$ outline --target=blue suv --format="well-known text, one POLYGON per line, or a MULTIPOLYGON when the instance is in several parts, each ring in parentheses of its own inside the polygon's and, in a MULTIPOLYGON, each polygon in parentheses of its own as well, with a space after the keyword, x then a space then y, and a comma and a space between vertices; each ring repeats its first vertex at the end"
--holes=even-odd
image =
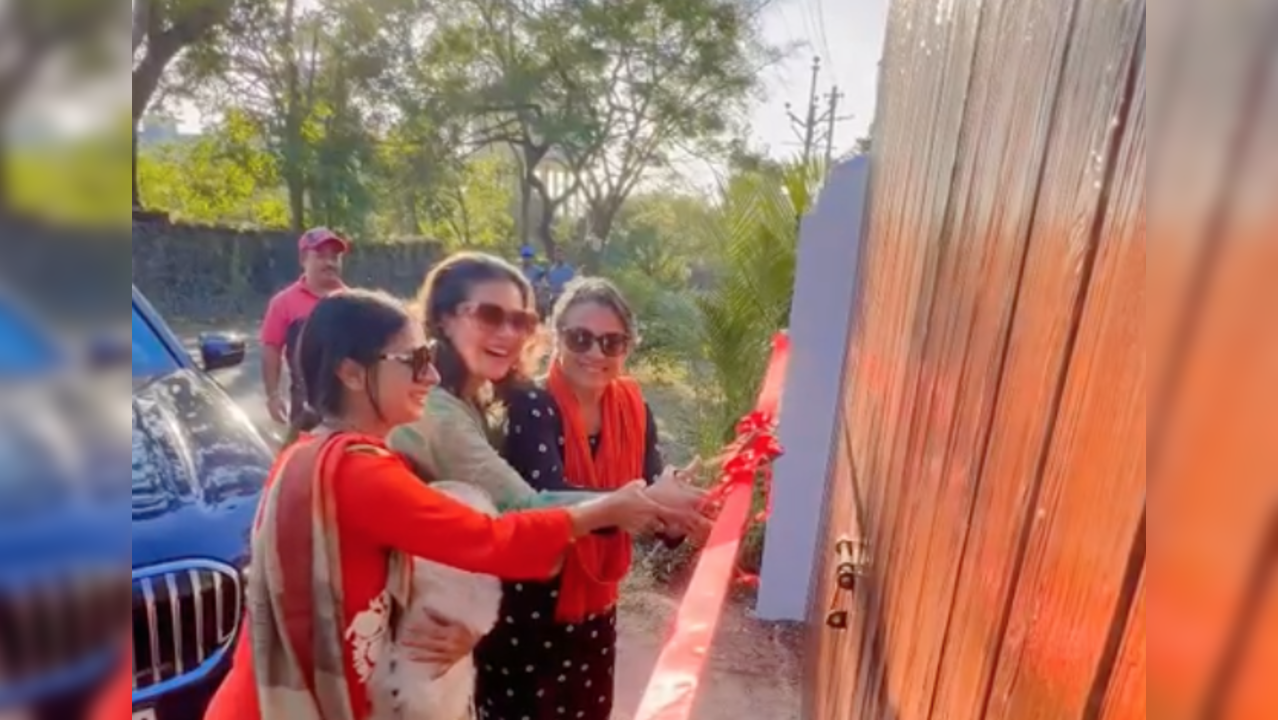
POLYGON ((0 296, 0 717, 16 709, 37 720, 83 717, 83 708, 117 667, 127 601, 123 570, 127 552, 123 481, 124 382, 131 382, 131 589, 134 719, 183 720, 198 718, 226 671, 242 613, 242 570, 247 564, 254 511, 274 454, 251 423, 209 373, 243 363, 246 344, 235 336, 203 335, 197 362, 136 288, 132 289, 131 348, 123 342, 123 332, 100 335, 85 349, 66 344, 0 296), (131 364, 131 381, 122 372, 131 364))
POLYGON ((251 531, 262 487, 273 460, 273 453, 246 415, 207 373, 242 364, 245 356, 245 341, 231 336, 202 335, 199 367, 141 294, 134 288, 132 314, 132 590, 134 681, 134 717, 159 720, 198 718, 225 673, 242 614, 242 572, 248 563, 251 531))

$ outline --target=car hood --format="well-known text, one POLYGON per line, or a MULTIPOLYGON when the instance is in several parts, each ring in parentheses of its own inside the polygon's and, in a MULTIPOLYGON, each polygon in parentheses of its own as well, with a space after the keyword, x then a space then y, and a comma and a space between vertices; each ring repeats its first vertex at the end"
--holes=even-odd
POLYGON ((261 489, 274 455, 245 415, 213 380, 199 372, 184 370, 164 377, 135 383, 132 401, 132 497, 133 567, 139 567, 188 558, 214 559, 238 565, 246 560, 251 527, 261 489))

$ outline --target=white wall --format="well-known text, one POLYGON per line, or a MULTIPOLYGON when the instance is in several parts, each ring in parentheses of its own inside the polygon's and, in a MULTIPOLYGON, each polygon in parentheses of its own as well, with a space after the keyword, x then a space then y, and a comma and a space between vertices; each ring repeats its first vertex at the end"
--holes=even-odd
POLYGON ((773 492, 773 514, 768 525, 757 613, 763 620, 806 620, 813 572, 818 563, 818 535, 821 530, 828 478, 831 472, 846 354, 852 325, 855 290, 869 172, 869 159, 861 156, 835 167, 814 211, 805 219, 801 230, 795 298, 790 327, 792 348, 779 431, 786 454, 776 465, 773 492))

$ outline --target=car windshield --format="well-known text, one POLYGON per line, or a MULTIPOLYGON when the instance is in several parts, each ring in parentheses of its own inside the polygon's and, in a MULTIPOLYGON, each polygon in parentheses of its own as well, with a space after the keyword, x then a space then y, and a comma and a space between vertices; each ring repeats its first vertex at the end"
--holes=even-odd
POLYGON ((61 352, 53 338, 28 317, 20 313, 14 308, 0 301, 0 376, 25 376, 50 370, 56 367, 62 359, 61 352))
POLYGON ((153 377, 167 374, 176 371, 179 367, 177 361, 151 325, 134 307, 132 311, 132 377, 153 377))

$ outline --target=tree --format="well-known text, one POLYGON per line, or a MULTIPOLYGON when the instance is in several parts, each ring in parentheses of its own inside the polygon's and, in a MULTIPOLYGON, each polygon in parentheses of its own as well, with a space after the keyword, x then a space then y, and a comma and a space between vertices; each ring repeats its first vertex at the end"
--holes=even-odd
POLYGON ((520 192, 520 228, 524 241, 535 236, 549 255, 556 251, 554 228, 558 210, 577 193, 577 185, 553 189, 539 172, 547 162, 562 158, 568 148, 592 147, 596 142, 578 101, 561 80, 583 66, 601 62, 586 30, 578 23, 574 4, 545 0, 516 3, 505 0, 459 0, 440 13, 425 60, 433 69, 443 103, 460 111, 467 119, 466 145, 476 148, 492 146, 509 148, 517 161, 520 192), (535 194, 538 213, 534 223, 531 213, 535 194))
POLYGON ((434 237, 455 248, 480 249, 508 256, 517 250, 512 209, 512 188, 515 181, 512 162, 498 154, 488 154, 470 159, 452 184, 439 194, 434 210, 436 219, 434 237))
POLYGON ((694 271, 721 254, 716 242, 717 212, 708 199, 697 195, 653 191, 637 195, 629 200, 618 215, 613 234, 604 254, 604 266, 608 268, 632 268, 664 286, 681 288, 687 286, 694 271))
POLYGON ((153 203, 172 212, 175 217, 188 222, 236 226, 283 227, 287 224, 288 212, 274 156, 262 149, 258 140, 261 131, 244 114, 232 113, 194 141, 170 144, 145 152, 137 160, 137 171, 153 203))
MULTIPOLYGON (((110 70, 110 63, 76 62, 77 57, 98 59, 103 57, 102 46, 112 41, 110 32, 115 10, 111 3, 88 0, 44 0, 8 2, 0 5, 0 90, 0 125, 12 118, 34 83, 51 65, 61 60, 69 60, 65 68, 79 75, 90 75, 110 70)), ((7 176, 8 150, 5 139, 0 136, 0 210, 8 203, 9 195, 4 184, 7 176)))
POLYGON ((759 70, 776 56, 761 40, 754 19, 767 0, 590 0, 511 3, 507 0, 464 0, 440 23, 433 64, 455 69, 443 85, 456 89, 475 121, 475 144, 496 143, 512 147, 520 161, 525 209, 532 194, 540 206, 534 234, 548 253, 558 244, 553 231, 558 211, 574 196, 584 197, 588 215, 583 232, 606 240, 621 207, 652 168, 661 166, 669 155, 722 135, 756 86, 759 70), (570 170, 570 182, 555 188, 546 183, 540 170, 551 161, 570 170))
POLYGON ((766 3, 727 2, 720 0, 628 0, 620 1, 581 3, 581 24, 590 30, 596 48, 606 60, 595 67, 585 66, 575 77, 563 72, 560 80, 576 93, 576 103, 584 108, 597 141, 593 147, 567 150, 588 208, 586 233, 606 243, 624 203, 653 169, 666 165, 672 152, 700 150, 724 137, 757 89, 761 71, 780 57, 779 51, 765 42, 753 18, 766 3))
POLYGON ((311 220, 356 229, 367 220, 371 198, 368 188, 368 168, 376 159, 369 119, 372 85, 385 68, 384 47, 379 41, 378 22, 395 23, 393 16, 375 17, 375 13, 390 10, 381 3, 362 3, 334 0, 311 6, 296 0, 259 0, 240 4, 212 40, 186 56, 181 75, 185 90, 208 111, 244 113, 262 130, 261 144, 276 156, 287 193, 291 228, 300 233, 311 220))
POLYGON ((132 16, 133 24, 132 106, 134 167, 132 182, 133 208, 137 211, 141 206, 137 167, 137 130, 140 122, 153 101, 168 68, 181 52, 209 37, 213 30, 228 20, 237 0, 134 0, 132 16))

